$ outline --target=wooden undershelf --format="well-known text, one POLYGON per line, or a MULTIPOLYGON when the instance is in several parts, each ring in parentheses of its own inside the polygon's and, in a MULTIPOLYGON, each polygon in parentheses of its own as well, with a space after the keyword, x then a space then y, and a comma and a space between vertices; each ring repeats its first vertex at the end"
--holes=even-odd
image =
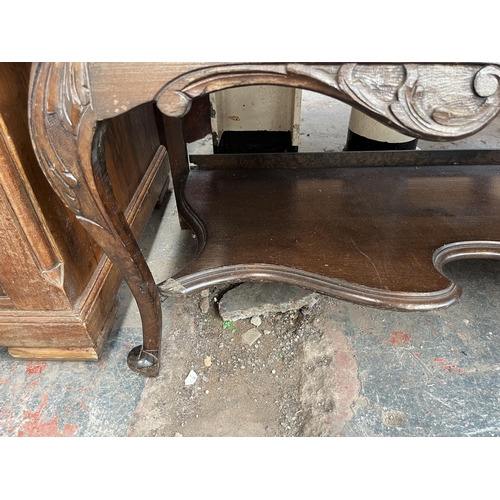
MULTIPOLYGON (((433 309, 450 305, 460 294, 460 288, 449 281, 440 271, 445 262, 460 258, 500 258, 500 166, 470 165, 403 167, 392 166, 324 168, 323 163, 302 168, 246 168, 235 158, 238 168, 231 168, 230 157, 223 158, 223 169, 216 169, 214 158, 208 160, 209 167, 203 168, 203 156, 194 158, 202 167, 190 172, 184 190, 185 200, 194 214, 189 224, 198 228, 200 252, 195 260, 164 286, 172 292, 188 293, 217 283, 231 281, 280 281, 360 303, 395 309, 433 309)), ((287 167, 282 157, 280 166, 287 167)))

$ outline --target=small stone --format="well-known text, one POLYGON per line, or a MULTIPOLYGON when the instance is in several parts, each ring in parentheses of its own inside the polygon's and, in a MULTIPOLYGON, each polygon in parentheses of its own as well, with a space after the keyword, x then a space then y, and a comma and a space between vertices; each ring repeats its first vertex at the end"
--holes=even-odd
POLYGON ((366 397, 361 397, 355 402, 354 407, 354 409, 360 409, 368 407, 369 401, 366 397))
POLYGON ((210 356, 206 356, 204 360, 204 363, 206 367, 210 367, 212 363, 211 358, 210 356))
POLYGON ((272 332, 269 330, 264 330, 264 334, 268 335, 269 334, 272 332))
POLYGON ((191 370, 185 380, 185 384, 186 386, 190 386, 195 384, 198 377, 198 376, 194 370, 191 370))
POLYGON ((318 301, 319 295, 315 293, 298 288, 275 283, 265 283, 244 283, 226 292, 219 303, 219 313, 224 321, 242 319, 269 314, 297 310, 307 306, 311 306, 318 301))
POLYGON ((174 434, 174 437, 183 437, 183 435, 181 433, 177 432, 174 434))
POLYGON ((261 335, 260 331, 255 328, 252 328, 242 335, 242 338, 243 342, 251 346, 255 341, 261 337, 261 335))
POLYGON ((385 425, 389 427, 403 427, 407 419, 406 414, 400 411, 390 411, 382 413, 382 420, 385 425))
POLYGON ((208 297, 203 297, 199 304, 199 306, 201 311, 205 314, 208 312, 209 308, 209 301, 208 297))
POLYGON ((254 326, 258 327, 262 324, 262 320, 261 320, 260 316, 256 315, 257 316, 253 316, 250 321, 254 326))
POLYGON ((209 390, 205 390, 205 394, 209 394, 209 390))
POLYGON ((276 370, 273 369, 271 372, 273 375, 276 374, 276 370))
POLYGON ((208 297, 210 292, 209 293, 209 289, 205 289, 201 291, 201 297, 206 298, 204 297, 208 297))

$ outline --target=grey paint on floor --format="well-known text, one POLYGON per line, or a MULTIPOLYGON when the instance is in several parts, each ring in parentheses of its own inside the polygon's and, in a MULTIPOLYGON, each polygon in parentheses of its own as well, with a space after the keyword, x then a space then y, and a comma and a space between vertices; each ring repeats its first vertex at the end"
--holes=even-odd
MULTIPOLYGON (((499 335, 500 261, 455 262, 446 272, 465 288, 462 300, 448 310, 425 313, 392 313, 336 301, 337 311, 331 317, 332 324, 346 335, 354 348, 362 387, 361 396, 356 405, 354 418, 344 428, 343 436, 498 436, 500 356, 499 335)), ((147 380, 130 371, 125 364, 129 348, 140 343, 140 320, 129 291, 123 285, 120 291, 121 308, 99 363, 63 362, 31 362, 12 359, 5 348, 0 348, 0 436, 34 435, 125 436, 147 380)), ((161 210, 155 212, 141 243, 156 280, 162 281, 182 268, 193 256, 196 243, 188 231, 179 231, 175 203, 172 196, 161 210)), ((349 116, 349 106, 304 91, 301 126, 301 151, 340 151, 345 141, 349 116)), ((498 119, 476 137, 451 144, 418 143, 422 149, 454 147, 498 147, 500 124, 498 119)), ((211 148, 207 139, 189 148, 202 152, 211 148)), ((164 307, 165 341, 168 341, 169 312, 164 307)))
POLYGON ((340 321, 344 332, 352 342, 357 359, 362 388, 361 398, 357 405, 355 418, 346 425, 343 433, 347 436, 500 436, 500 321, 497 303, 500 292, 500 261, 462 261, 449 266, 446 273, 465 288, 460 302, 445 310, 433 312, 397 313, 364 308, 339 302, 339 314, 331 321, 340 321), (390 416, 396 413, 399 418, 391 423, 390 416))
POLYGON ((131 347, 141 342, 141 330, 136 327, 112 331, 99 362, 38 362, 12 359, 8 354, 6 348, 0 348, 0 371, 2 379, 0 383, 0 436, 52 437, 57 436, 87 436, 116 437, 126 435, 130 417, 138 402, 146 380, 129 370, 126 365, 126 357, 131 347))

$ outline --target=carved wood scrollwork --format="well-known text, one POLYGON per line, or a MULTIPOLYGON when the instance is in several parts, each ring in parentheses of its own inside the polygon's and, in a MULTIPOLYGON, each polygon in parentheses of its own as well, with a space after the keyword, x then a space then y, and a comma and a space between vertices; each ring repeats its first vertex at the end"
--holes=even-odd
POLYGON ((354 106, 386 124, 408 135, 423 139, 442 141, 463 138, 475 133, 488 124, 498 113, 500 102, 500 66, 473 64, 350 64, 240 64, 210 67, 192 71, 168 83, 156 96, 158 106, 166 115, 179 117, 188 112, 192 99, 206 93, 240 85, 259 84, 287 85, 323 92, 354 106))
POLYGON ((99 209, 100 203, 92 191, 96 189, 93 181, 90 145, 93 139, 96 127, 96 121, 92 106, 87 67, 86 63, 53 63, 36 65, 32 75, 32 91, 30 111, 30 124, 32 137, 35 138, 35 148, 40 164, 53 188, 84 225, 89 224, 110 233, 106 217, 99 209))
POLYGON ((243 64, 216 66, 193 71, 180 76, 176 79, 166 84, 156 96, 157 105, 162 112, 168 116, 177 117, 182 117, 189 111, 192 99, 213 91, 245 84, 273 82, 278 77, 285 77, 287 73, 286 65, 282 64, 273 65, 243 64))
POLYGON ((339 68, 338 72, 330 73, 320 66, 294 66, 293 70, 303 74, 308 74, 338 89, 366 110, 413 135, 426 139, 437 140, 456 139, 474 134, 490 122, 499 111, 500 97, 499 87, 500 67, 492 65, 414 64, 381 65, 345 64, 339 68))

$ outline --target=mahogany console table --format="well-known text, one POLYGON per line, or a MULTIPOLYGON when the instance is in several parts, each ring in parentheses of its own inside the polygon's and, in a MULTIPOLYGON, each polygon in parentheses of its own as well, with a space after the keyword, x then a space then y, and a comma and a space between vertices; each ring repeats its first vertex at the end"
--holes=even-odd
POLYGON ((455 140, 474 134, 494 119, 500 108, 499 64, 290 64, 108 63, 40 63, 33 66, 30 85, 30 129, 37 156, 50 183, 83 226, 121 272, 137 301, 143 324, 143 344, 129 352, 129 367, 152 377, 158 373, 161 333, 160 293, 188 294, 221 282, 277 281, 363 304, 400 310, 425 310, 450 306, 460 294, 460 289, 440 272, 445 263, 460 258, 500 258, 500 152, 495 150, 311 154, 297 153, 258 155, 213 155, 188 157, 181 122, 194 99, 216 90, 254 84, 285 85, 316 91, 341 100, 411 137, 439 141, 455 140), (196 257, 182 272, 157 286, 113 192, 106 167, 104 144, 109 121, 147 102, 155 102, 164 116, 166 144, 181 224, 193 228, 200 246, 196 257))

